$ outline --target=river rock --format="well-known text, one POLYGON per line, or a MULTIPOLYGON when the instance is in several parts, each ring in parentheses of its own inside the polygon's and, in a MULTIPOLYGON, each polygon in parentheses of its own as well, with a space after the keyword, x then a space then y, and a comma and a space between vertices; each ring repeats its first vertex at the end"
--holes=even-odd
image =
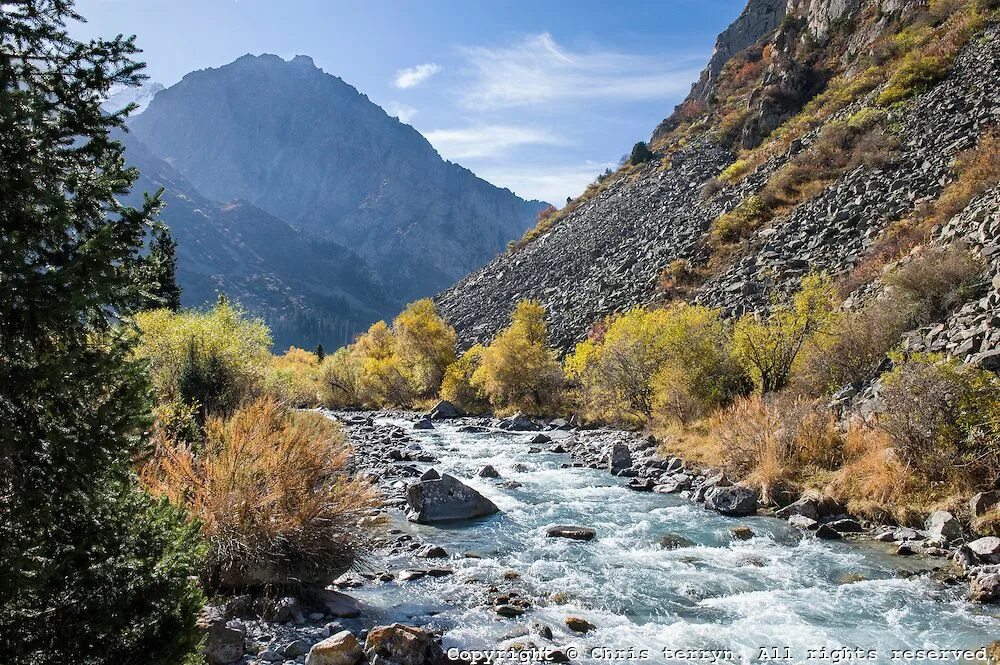
POLYGON ((649 492, 653 490, 656 482, 650 478, 633 478, 627 483, 626 487, 631 490, 641 492, 649 492))
POLYGON ((361 662, 364 656, 361 645, 350 631, 343 630, 317 643, 310 649, 305 661, 305 665, 356 665, 361 662))
POLYGON ((500 512, 496 505, 473 488, 467 486, 449 474, 445 474, 436 480, 423 480, 410 485, 407 491, 407 501, 409 508, 407 519, 414 522, 426 524, 443 521, 468 519, 490 515, 500 512))
POLYGON ((788 519, 795 515, 803 516, 812 520, 818 520, 819 514, 816 500, 811 497, 804 497, 786 506, 775 511, 775 517, 782 519, 788 519))
POLYGON ((418 430, 433 430, 434 426, 430 419, 425 417, 413 424, 413 429, 418 430))
POLYGON ((364 651, 370 662, 376 662, 375 657, 382 659, 377 662, 399 665, 437 665, 446 661, 444 652, 434 639, 433 634, 425 629, 396 624, 375 627, 368 634, 365 642, 364 651))
POLYGON ((281 653, 285 659, 293 659, 308 653, 311 649, 309 643, 302 639, 297 639, 285 645, 281 650, 281 653))
POLYGON ((612 445, 608 450, 607 454, 608 462, 608 470, 613 474, 618 475, 623 471, 631 467, 633 463, 630 451, 627 445, 618 441, 612 445))
POLYGON ((298 598, 290 596, 284 596, 275 600, 265 612, 265 615, 268 620, 278 623, 293 623, 300 624, 305 622, 302 605, 298 598))
POLYGON ((430 468, 422 474, 419 478, 421 481, 430 480, 437 480, 441 478, 440 474, 435 468, 430 468))
POLYGON ((970 580, 970 588, 972 600, 979 602, 993 602, 1000 598, 1000 573, 988 573, 975 576, 970 580))
POLYGON ((242 658, 245 652, 245 641, 246 631, 242 622, 235 620, 227 621, 221 608, 208 606, 204 609, 198 619, 198 627, 205 632, 205 641, 203 651, 206 661, 212 665, 229 665, 238 661, 242 658))
POLYGON ((435 545, 426 545, 419 550, 416 556, 419 558, 435 559, 448 557, 446 550, 443 547, 435 545))
POLYGON ((925 521, 925 529, 930 537, 940 537, 948 542, 957 540, 962 537, 962 527, 958 520, 948 511, 939 510, 931 513, 925 521))
POLYGON ((661 548, 669 550, 678 549, 696 546, 695 542, 683 536, 675 534, 665 534, 659 538, 658 542, 661 548))
POLYGON ((337 618, 355 618, 361 615, 362 609, 360 602, 353 597, 343 593, 330 589, 324 589, 318 593, 318 604, 330 615, 337 618))
POLYGON ((525 613, 525 609, 509 604, 502 604, 494 607, 494 611, 499 615, 504 617, 511 618, 517 617, 525 613))
POLYGON ((522 414, 516 414, 508 418, 501 420, 498 425, 500 429, 511 431, 536 431, 540 429, 538 425, 522 414))
POLYGON ((1000 562, 1000 538, 991 536, 980 538, 968 543, 968 547, 973 551, 980 560, 989 563, 996 563, 1000 562))
POLYGON ((429 412, 427 417, 433 420, 437 420, 452 419, 461 417, 462 413, 448 400, 439 400, 429 412))
POLYGON ((585 633, 595 629, 596 626, 583 618, 572 616, 570 616, 565 618, 565 623, 568 628, 574 632, 585 633))
POLYGON ((730 532, 733 538, 737 540, 748 540, 754 537, 755 534, 751 528, 747 526, 738 526, 730 529, 730 532))
POLYGON ((549 443, 553 440, 547 434, 539 433, 534 436, 528 443, 535 444, 544 444, 549 443))
POLYGON ((1000 500, 1000 493, 993 491, 976 493, 969 501, 969 505, 971 514, 976 517, 981 516, 994 507, 1000 500))
POLYGON ((838 540, 842 538, 842 534, 828 525, 830 524, 820 524, 815 533, 816 537, 825 540, 838 540))
POLYGON ((818 521, 804 515, 794 514, 788 518, 788 524, 793 527, 800 530, 815 530, 818 526, 818 521))
POLYGON ((712 487, 705 495, 705 507, 729 516, 747 516, 757 514, 757 493, 751 488, 745 486, 735 485, 730 487, 712 487))
POLYGON ((596 531, 591 528, 579 526, 560 525, 557 525, 546 528, 545 536, 549 538, 559 537, 573 540, 588 541, 592 540, 596 536, 596 531))
POLYGON ((854 519, 845 517, 840 519, 833 520, 824 525, 841 534, 852 533, 864 533, 864 527, 854 519))
POLYGON ((501 477, 499 472, 491 465, 485 465, 479 469, 476 475, 483 478, 491 478, 495 479, 501 477))

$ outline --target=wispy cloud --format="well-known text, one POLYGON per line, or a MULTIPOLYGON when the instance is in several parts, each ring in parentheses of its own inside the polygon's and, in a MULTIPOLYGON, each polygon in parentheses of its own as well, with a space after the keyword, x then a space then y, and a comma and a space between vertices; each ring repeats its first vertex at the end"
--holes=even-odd
POLYGON ((554 134, 539 129, 502 125, 480 125, 461 128, 441 129, 425 132, 424 135, 445 158, 455 160, 474 158, 495 157, 504 153, 513 148, 524 145, 565 145, 565 141, 554 134))
POLYGON ((421 84, 439 72, 441 68, 437 63, 426 63, 417 65, 413 67, 398 70, 395 75, 394 84, 397 88, 404 89, 412 88, 421 84))
POLYGON ((404 123, 409 123, 414 116, 418 113, 417 109, 413 107, 397 101, 392 101, 387 104, 385 111, 390 115, 397 118, 404 123))
POLYGON ((620 102, 671 97, 684 93, 696 78, 705 56, 701 55, 665 62, 663 58, 609 51, 572 51, 559 45, 548 32, 528 36, 509 46, 497 48, 465 47, 461 49, 473 73, 474 81, 462 94, 462 104, 469 108, 497 108, 546 104, 558 101, 592 99, 606 99, 620 102))
POLYGON ((615 164, 587 161, 579 164, 510 167, 504 166, 475 168, 477 175, 498 186, 510 189, 523 198, 543 200, 561 207, 568 196, 579 195, 596 176, 615 164))

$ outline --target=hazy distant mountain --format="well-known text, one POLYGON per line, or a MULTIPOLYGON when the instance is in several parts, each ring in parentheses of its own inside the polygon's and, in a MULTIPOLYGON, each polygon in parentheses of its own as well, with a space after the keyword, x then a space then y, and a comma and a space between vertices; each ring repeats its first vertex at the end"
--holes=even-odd
POLYGON ((251 312, 265 319, 272 328, 276 349, 283 350, 292 345, 311 347, 320 342, 328 346, 346 343, 375 320, 396 314, 402 304, 387 297, 385 291, 361 257, 335 243, 311 237, 246 201, 220 203, 202 196, 187 180, 146 148, 134 135, 124 136, 127 160, 142 173, 133 190, 133 201, 140 201, 143 192, 153 193, 163 186, 166 206, 161 215, 178 244, 178 281, 183 290, 182 299, 185 307, 213 303, 219 292, 243 303, 251 312))
POLYGON ((364 257, 393 296, 403 301, 435 293, 491 259, 530 226, 544 203, 524 201, 506 189, 497 188, 458 165, 442 160, 427 140, 413 128, 398 121, 338 77, 324 73, 303 55, 287 62, 274 55, 244 56, 226 66, 194 72, 155 96, 147 109, 130 123, 133 132, 155 153, 180 172, 205 196, 221 201, 242 199, 303 230, 340 243, 364 257))
POLYGON ((158 92, 165 88, 161 83, 147 82, 137 87, 121 87, 115 90, 101 106, 110 113, 117 111, 132 103, 137 104, 137 109, 133 111, 133 116, 143 111, 158 92))

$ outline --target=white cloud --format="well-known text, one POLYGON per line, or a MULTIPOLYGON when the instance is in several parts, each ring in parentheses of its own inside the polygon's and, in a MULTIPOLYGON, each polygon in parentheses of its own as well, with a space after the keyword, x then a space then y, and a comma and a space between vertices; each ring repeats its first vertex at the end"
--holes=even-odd
POLYGON ((523 198, 543 200, 560 207, 564 204, 567 197, 580 195, 590 183, 607 168, 613 168, 615 164, 587 161, 580 164, 571 164, 551 166, 505 167, 485 167, 475 169, 477 175, 498 186, 510 189, 523 198))
POLYGON ((502 154, 515 147, 526 145, 566 145, 565 141, 550 133, 538 129, 500 125, 481 125, 454 129, 441 129, 425 132, 424 135, 445 158, 452 160, 475 158, 494 157, 502 154))
POLYGON ((388 115, 398 118, 402 123, 410 123, 411 119, 418 113, 417 109, 411 106, 395 101, 390 101, 385 109, 388 115))
POLYGON ((665 98, 684 94, 698 75, 704 55, 675 59, 671 64, 662 58, 609 51, 571 51, 557 44, 549 33, 528 36, 514 44, 502 48, 468 47, 461 49, 474 75, 474 82, 462 93, 462 104, 469 108, 497 108, 545 104, 559 101, 603 99, 620 102, 665 98))
POLYGON ((441 67, 435 63, 427 63, 417 65, 413 67, 398 70, 395 75, 394 84, 397 88, 404 89, 412 88, 421 84, 440 71, 441 67))

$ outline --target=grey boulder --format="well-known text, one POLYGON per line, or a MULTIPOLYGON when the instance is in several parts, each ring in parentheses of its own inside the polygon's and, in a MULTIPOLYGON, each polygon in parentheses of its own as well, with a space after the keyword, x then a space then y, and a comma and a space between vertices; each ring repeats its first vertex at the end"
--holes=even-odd
POLYGON ((758 498, 756 492, 749 487, 738 485, 727 487, 713 487, 705 493, 705 506, 724 515, 733 516, 747 516, 756 514, 758 498))
POLYGON ((414 522, 426 524, 443 521, 470 519, 494 514, 500 511, 496 505, 477 491, 448 474, 444 474, 438 479, 422 480, 410 485, 407 491, 407 503, 409 507, 407 519, 414 522))

